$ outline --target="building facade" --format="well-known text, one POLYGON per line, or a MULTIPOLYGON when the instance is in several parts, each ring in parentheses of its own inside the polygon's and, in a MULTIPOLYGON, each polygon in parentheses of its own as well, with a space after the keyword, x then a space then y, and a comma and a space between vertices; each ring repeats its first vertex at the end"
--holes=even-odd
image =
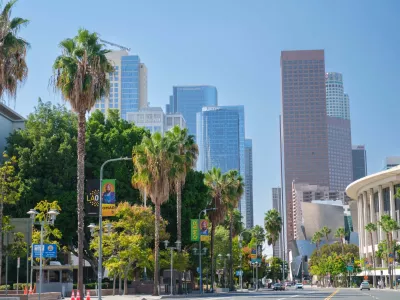
MULTIPOLYGON (((372 262, 372 249, 378 250, 378 244, 382 241, 386 240, 386 234, 379 225, 378 231, 373 233, 373 241, 371 241, 370 234, 365 230, 365 226, 370 223, 375 223, 381 219, 383 215, 388 215, 400 225, 400 199, 396 198, 396 192, 400 187, 400 165, 371 175, 366 176, 352 183, 347 187, 346 192, 356 204, 356 209, 352 210, 353 225, 354 231, 358 232, 359 238, 359 245, 360 256, 368 259, 369 262, 372 262)), ((376 267, 387 267, 385 261, 376 257, 376 267)), ((400 230, 392 232, 393 240, 398 240, 400 236, 400 230)), ((384 274, 387 275, 387 270, 384 270, 384 274)))
POLYGON ((400 156, 390 156, 385 158, 384 167, 383 169, 386 170, 397 166, 400 165, 400 156))
POLYGON ((1 127, 0 136, 0 149, 2 153, 5 149, 7 142, 6 140, 9 136, 12 133, 16 130, 25 128, 25 118, 20 115, 6 105, 0 102, 0 129, 1 127))
POLYGON ((112 51, 106 55, 109 60, 114 67, 114 72, 107 74, 110 81, 110 89, 108 97, 102 97, 94 106, 93 110, 100 109, 104 114, 109 109, 118 109, 122 119, 127 120, 127 113, 136 112, 143 108, 147 107, 147 68, 140 60, 139 55, 130 55, 125 49, 120 51, 112 51))
MULTIPOLYGON (((287 208, 292 208, 292 181, 306 182, 323 186, 329 186, 328 136, 327 127, 326 93, 325 80, 325 62, 323 50, 303 50, 299 51, 281 51, 282 124, 282 136, 284 195, 287 208)), ((293 209, 286 210, 287 245, 294 239, 293 222, 293 209)))
MULTIPOLYGON (((197 113, 197 135, 196 139, 199 149, 199 153, 197 165, 197 169, 203 172, 206 172, 214 167, 220 168, 223 173, 232 170, 238 170, 243 179, 246 187, 245 164, 245 145, 244 110, 244 106, 223 106, 215 107, 203 107, 201 112, 197 113)), ((247 224, 245 196, 243 196, 239 205, 239 210, 243 217, 244 224, 247 224)))
POLYGON ((246 219, 245 228, 249 229, 253 228, 254 224, 253 201, 253 154, 252 139, 245 139, 245 196, 246 219))
MULTIPOLYGON (((272 208, 278 211, 280 215, 283 215, 284 213, 282 206, 281 188, 279 187, 275 187, 277 188, 272 188, 272 208)), ((281 234, 278 241, 276 243, 274 247, 273 245, 273 255, 274 257, 278 257, 282 259, 283 249, 282 244, 283 246, 283 235, 281 234)))
POLYGON ((333 72, 329 72, 325 74, 326 82, 325 81, 326 88, 326 94, 327 116, 334 117, 347 120, 350 120, 350 115, 349 98, 348 94, 344 94, 343 80, 343 76, 341 73, 333 72))
POLYGON ((366 176, 367 174, 367 163, 366 150, 364 145, 353 145, 352 148, 352 157, 353 177, 353 181, 355 181, 366 176))
POLYGON ((144 127, 148 129, 152 133, 159 132, 163 134, 170 129, 176 125, 180 126, 182 128, 186 128, 186 124, 181 114, 173 114, 165 115, 161 107, 148 107, 142 109, 137 112, 129 112, 125 115, 128 122, 133 122, 136 126, 140 127, 144 127))
POLYGON ((217 94, 217 90, 214 86, 200 85, 198 86, 173 86, 173 94, 170 98, 170 103, 166 106, 166 110, 167 114, 172 113, 181 113, 185 119, 189 133, 190 134, 196 136, 196 114, 202 111, 202 108, 206 106, 218 106, 217 94))

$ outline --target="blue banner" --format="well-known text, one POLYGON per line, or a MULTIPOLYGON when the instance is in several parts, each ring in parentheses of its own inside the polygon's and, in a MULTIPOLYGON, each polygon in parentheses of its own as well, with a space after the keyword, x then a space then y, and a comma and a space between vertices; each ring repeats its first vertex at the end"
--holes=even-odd
MULTIPOLYGON (((42 247, 42 258, 56 258, 57 256, 57 248, 56 244, 44 244, 42 247)), ((33 244, 33 258, 40 258, 40 244, 33 244)))

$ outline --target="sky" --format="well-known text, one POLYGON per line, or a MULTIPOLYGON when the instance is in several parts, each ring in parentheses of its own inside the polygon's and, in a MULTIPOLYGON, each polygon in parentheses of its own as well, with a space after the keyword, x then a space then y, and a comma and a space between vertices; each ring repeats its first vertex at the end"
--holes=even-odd
POLYGON ((345 90, 350 96, 352 135, 353 144, 364 144, 367 150, 368 173, 381 171, 385 156, 399 155, 400 139, 396 137, 400 97, 398 92, 400 85, 400 40, 399 27, 400 0, 373 1, 367 0, 305 1, 265 0, 204 0, 198 1, 176 0, 112 0, 19 0, 12 15, 30 19, 30 24, 19 34, 32 44, 28 54, 29 77, 17 94, 16 111, 25 116, 32 112, 39 96, 45 101, 62 102, 60 97, 49 84, 52 73, 52 65, 60 50, 58 46, 61 40, 74 36, 81 27, 99 33, 102 39, 132 48, 131 54, 138 54, 148 69, 148 98, 151 105, 165 107, 173 85, 200 84, 217 86, 219 105, 243 104, 245 108, 246 137, 253 139, 254 212, 256 224, 262 225, 265 212, 272 207, 272 187, 280 186, 279 139, 279 115, 281 110, 280 73, 280 52, 284 50, 325 49, 326 72, 334 71, 343 73, 345 90))

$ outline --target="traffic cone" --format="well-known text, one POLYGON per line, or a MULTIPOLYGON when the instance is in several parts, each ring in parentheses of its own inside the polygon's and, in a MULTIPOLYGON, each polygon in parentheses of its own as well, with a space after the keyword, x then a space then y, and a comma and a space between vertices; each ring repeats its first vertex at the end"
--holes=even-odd
POLYGON ((86 300, 90 300, 90 292, 91 291, 87 290, 86 300))
POLYGON ((28 290, 26 285, 25 284, 24 291, 24 295, 27 295, 28 294, 28 290))
POLYGON ((35 283, 33 290, 33 294, 36 294, 36 285, 35 283))
POLYGON ((76 300, 81 300, 80 293, 80 292, 81 291, 77 290, 76 300))
POLYGON ((71 299, 71 300, 75 300, 75 297, 74 290, 72 290, 71 299))
POLYGON ((30 286, 29 293, 29 295, 32 295, 33 294, 32 290, 32 286, 30 286))

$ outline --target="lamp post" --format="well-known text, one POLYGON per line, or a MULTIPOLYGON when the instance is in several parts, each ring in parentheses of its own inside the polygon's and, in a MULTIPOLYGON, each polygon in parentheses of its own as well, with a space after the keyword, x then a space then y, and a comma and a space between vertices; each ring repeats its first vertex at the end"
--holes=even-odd
POLYGON ((126 157, 122 157, 120 158, 110 159, 104 162, 102 165, 100 169, 100 176, 99 207, 99 249, 98 270, 98 283, 99 289, 98 296, 98 300, 101 300, 101 294, 102 274, 102 193, 101 188, 103 177, 103 170, 106 164, 107 164, 111 162, 127 160, 126 161, 133 159, 132 158, 126 157))
MULTIPOLYGON (((205 256, 207 254, 207 250, 209 250, 205 247, 204 247, 201 249, 193 248, 192 251, 193 251, 193 255, 205 256)), ((207 287, 208 289, 208 284, 207 287)), ((200 287, 200 284, 199 285, 200 287)))
MULTIPOLYGON (((202 255, 199 255, 199 273, 200 277, 199 283, 200 281, 200 288, 199 286, 200 292, 200 294, 203 294, 202 277, 202 264, 201 259, 202 255)), ((208 208, 201 210, 198 216, 198 225, 200 229, 200 222, 201 216, 204 212, 205 215, 207 211, 214 211, 217 209, 215 208, 208 208)), ((199 249, 201 249, 201 236, 199 236, 199 249)), ((212 284, 212 290, 213 288, 213 281, 212 284)), ((211 275, 213 275, 212 273, 211 275)), ((213 273, 213 270, 212 271, 213 273)))
POLYGON ((167 240, 164 241, 165 248, 170 250, 170 260, 171 258, 170 265, 170 274, 171 290, 170 294, 172 297, 173 293, 173 256, 173 250, 175 250, 180 251, 181 247, 181 242, 179 241, 175 241, 176 247, 168 247, 169 241, 167 240))
MULTIPOLYGON (((54 225, 56 218, 59 214, 58 210, 54 209, 50 209, 45 217, 42 221, 33 223, 41 226, 40 237, 40 253, 39 258, 40 262, 39 275, 39 292, 38 299, 41 300, 42 284, 43 279, 42 276, 42 272, 43 264, 42 260, 43 252, 43 232, 44 226, 45 224, 54 225)), ((31 209, 27 212, 33 220, 34 220, 38 214, 38 212, 33 209, 31 209)), ((32 255, 31 259, 33 260, 33 248, 32 251, 32 255)), ((32 277, 31 279, 31 284, 32 282, 32 277)))

